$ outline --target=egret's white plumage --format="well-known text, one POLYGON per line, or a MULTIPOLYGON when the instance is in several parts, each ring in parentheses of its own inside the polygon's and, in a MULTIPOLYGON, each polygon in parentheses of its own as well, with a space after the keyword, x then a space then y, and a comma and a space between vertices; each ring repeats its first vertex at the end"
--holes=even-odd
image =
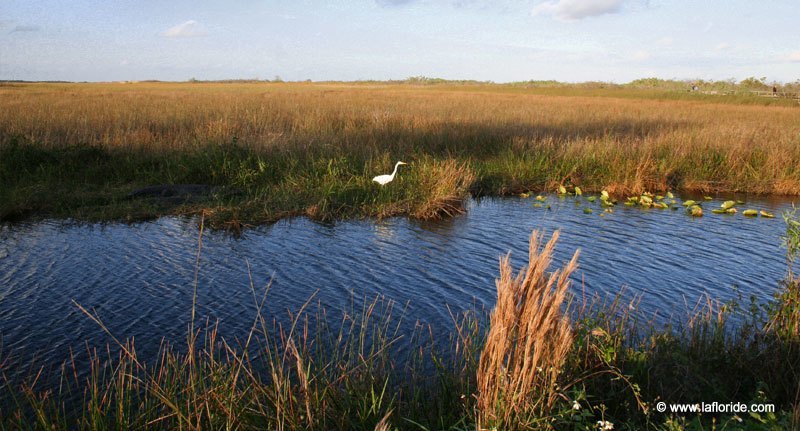
POLYGON ((373 178, 373 181, 383 185, 387 184, 393 180, 397 172, 399 165, 403 165, 408 164, 401 161, 398 161, 395 166, 393 172, 390 174, 380 175, 373 178))

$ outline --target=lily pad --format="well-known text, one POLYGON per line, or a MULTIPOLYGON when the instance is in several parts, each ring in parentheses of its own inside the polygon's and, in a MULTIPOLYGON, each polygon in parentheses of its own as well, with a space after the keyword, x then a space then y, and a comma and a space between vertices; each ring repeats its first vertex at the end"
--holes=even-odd
POLYGON ((772 213, 768 212, 764 210, 760 210, 759 213, 762 217, 769 218, 773 218, 776 216, 772 213))
POLYGON ((530 193, 520 193, 519 196, 521 198, 526 199, 524 198, 528 198, 530 197, 530 193))
POLYGON ((582 191, 580 187, 576 186, 575 185, 574 192, 576 196, 580 196, 582 195, 582 191))
POLYGON ((674 197, 674 195, 672 193, 668 191, 666 194, 666 198, 671 199, 675 198, 674 197))
POLYGON ((727 210, 722 208, 718 208, 720 209, 714 209, 713 208, 712 213, 719 214, 723 214, 727 213, 727 210))
POLYGON ((733 207, 736 203, 735 201, 729 200, 722 203, 721 206, 722 209, 726 210, 733 207))
POLYGON ((758 211, 754 209, 747 209, 742 212, 742 215, 749 217, 757 217, 758 215, 758 211))
POLYGON ((703 215, 702 207, 698 205, 692 205, 692 206, 688 208, 688 211, 691 216, 696 217, 702 217, 703 215))
POLYGON ((692 200, 687 200, 682 203, 683 206, 687 207, 691 207, 696 205, 697 203, 696 201, 692 200))
POLYGON ((709 196, 704 196, 703 199, 707 201, 713 200, 713 198, 709 196))
POLYGON ((589 202, 593 202, 597 199, 596 198, 595 196, 590 196, 589 198, 588 196, 586 200, 589 202))
POLYGON ((593 212, 594 211, 590 208, 586 207, 583 210, 584 214, 592 214, 593 212))
POLYGON ((546 196, 538 195, 534 198, 538 201, 542 202, 546 201, 547 197, 546 196))
POLYGON ((566 194, 567 192, 566 188, 562 185, 559 185, 558 192, 560 194, 566 194))

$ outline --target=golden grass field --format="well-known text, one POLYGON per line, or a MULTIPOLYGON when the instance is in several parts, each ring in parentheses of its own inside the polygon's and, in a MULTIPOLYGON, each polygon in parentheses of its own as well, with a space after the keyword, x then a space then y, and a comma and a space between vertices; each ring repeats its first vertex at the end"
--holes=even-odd
POLYGON ((176 208, 151 208, 140 213, 145 216, 213 208, 226 216, 259 223, 299 213, 324 218, 415 214, 438 196, 458 200, 468 195, 499 195, 531 191, 552 191, 560 183, 571 183, 589 191, 607 190, 618 194, 665 190, 799 195, 800 183, 800 107, 767 98, 692 97, 630 89, 530 88, 499 85, 419 85, 374 83, 113 83, 109 84, 5 84, 0 87, 0 148, 3 152, 0 175, 6 189, 0 214, 46 214, 85 218, 116 218, 135 209, 115 210, 129 191, 149 184, 198 183, 235 187, 244 195, 176 208), (389 191, 376 189, 369 179, 390 171, 396 160, 409 162, 389 191), (52 198, 56 205, 29 196, 55 189, 75 199, 52 198), (451 168, 470 181, 453 181, 451 168), (235 215, 226 210, 234 201, 241 210, 235 215))
MULTIPOLYGON (((579 186, 585 191, 606 190, 619 197, 646 191, 701 191, 707 194, 734 192, 800 195, 800 108, 793 102, 754 97, 722 97, 618 88, 529 88, 501 85, 411 85, 399 83, 205 83, 31 84, 4 83, 0 85, 0 221, 34 217, 66 217, 81 220, 136 220, 170 214, 203 214, 202 220, 234 228, 299 215, 320 219, 406 215, 419 218, 443 217, 461 211, 468 196, 555 191, 559 185, 579 186), (215 186, 213 194, 180 201, 129 198, 130 191, 152 184, 203 184, 215 186), (398 159, 409 163, 392 183, 381 187, 370 178, 389 172, 398 159)), ((107 355, 93 353, 88 378, 80 378, 74 361, 55 371, 59 387, 46 387, 38 364, 17 364, 0 354, 0 429, 305 429, 452 429, 599 429, 615 422, 617 429, 797 429, 800 425, 800 288, 792 267, 797 257, 800 220, 796 212, 785 215, 788 274, 776 299, 765 305, 713 304, 686 319, 686 326, 658 328, 636 321, 634 308, 617 300, 577 303, 567 292, 574 259, 558 272, 548 272, 555 237, 545 244, 542 236, 532 235, 528 265, 515 275, 507 258, 501 261, 497 305, 488 316, 478 311, 455 317, 450 340, 434 339, 432 331, 398 335, 392 305, 377 301, 328 325, 324 319, 310 320, 306 307, 290 315, 291 325, 272 327, 259 306, 246 341, 219 340, 213 325, 200 332, 190 325, 185 348, 165 343, 154 363, 137 356, 132 339, 109 346, 107 355), (761 416, 660 414, 651 408, 658 402, 681 403, 702 401, 774 403, 778 410, 761 416), (407 365, 400 367, 395 346, 408 342, 407 365), (31 372, 18 381, 5 374, 19 366, 31 372)), ((81 307, 89 319, 105 328, 97 315, 81 307)))

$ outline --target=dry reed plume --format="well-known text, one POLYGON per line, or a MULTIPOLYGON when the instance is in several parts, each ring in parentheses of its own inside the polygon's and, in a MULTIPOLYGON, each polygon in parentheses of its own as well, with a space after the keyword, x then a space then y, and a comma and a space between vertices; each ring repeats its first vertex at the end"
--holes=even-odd
POLYGON ((525 429, 536 421, 547 417, 558 397, 559 376, 571 347, 573 338, 570 321, 563 309, 569 285, 569 276, 577 267, 578 250, 564 268, 549 274, 545 272, 551 263, 553 249, 559 236, 557 231, 542 248, 542 235, 535 231, 531 234, 528 266, 514 276, 509 254, 500 260, 500 278, 496 281, 498 296, 496 305, 490 316, 490 327, 478 365, 476 420, 478 429, 525 429))

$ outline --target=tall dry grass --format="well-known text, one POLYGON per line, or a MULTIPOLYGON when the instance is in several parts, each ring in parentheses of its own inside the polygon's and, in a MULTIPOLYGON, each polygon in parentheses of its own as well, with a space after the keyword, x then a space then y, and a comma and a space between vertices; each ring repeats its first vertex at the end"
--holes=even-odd
POLYGON ((446 86, 311 84, 142 83, 138 84, 33 84, 0 86, 0 182, 0 214, 46 213, 80 218, 110 218, 148 216, 213 209, 214 216, 254 224, 305 213, 321 219, 392 214, 448 214, 459 208, 422 174, 441 172, 448 159, 470 167, 454 186, 441 183, 447 190, 467 187, 473 195, 494 195, 546 189, 566 181, 589 191, 603 189, 623 195, 658 190, 733 191, 800 195, 800 110, 796 107, 725 104, 702 101, 590 96, 577 92, 539 94, 524 88, 492 86, 446 86), (136 187, 161 183, 201 183, 225 186, 238 191, 186 207, 149 208, 130 205, 123 198, 136 187), (417 168, 403 170, 387 192, 377 193, 369 178, 390 171, 397 159, 413 163, 417 168))
POLYGON ((572 328, 565 306, 570 276, 577 267, 578 250, 563 269, 547 273, 552 260, 553 249, 559 236, 557 231, 542 248, 543 236, 534 230, 530 240, 529 264, 514 277, 508 254, 500 263, 500 277, 497 281, 497 304, 491 313, 488 332, 478 366, 476 419, 478 429, 529 429, 536 423, 548 418, 559 396, 560 376, 573 342, 572 328))
POLYGON ((421 219, 436 219, 453 216, 464 212, 466 200, 469 196, 471 185, 475 179, 475 175, 466 163, 459 163, 452 159, 440 162, 436 161, 426 166, 420 176, 424 192, 425 200, 412 211, 412 216, 421 219))

